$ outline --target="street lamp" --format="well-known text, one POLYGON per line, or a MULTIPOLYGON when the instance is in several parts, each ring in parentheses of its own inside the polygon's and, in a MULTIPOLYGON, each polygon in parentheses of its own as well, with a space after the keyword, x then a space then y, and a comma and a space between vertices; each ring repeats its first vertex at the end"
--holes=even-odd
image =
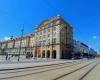
POLYGON ((19 63, 20 58, 21 48, 23 35, 24 31, 24 26, 21 31, 21 37, 19 50, 18 61, 19 63))

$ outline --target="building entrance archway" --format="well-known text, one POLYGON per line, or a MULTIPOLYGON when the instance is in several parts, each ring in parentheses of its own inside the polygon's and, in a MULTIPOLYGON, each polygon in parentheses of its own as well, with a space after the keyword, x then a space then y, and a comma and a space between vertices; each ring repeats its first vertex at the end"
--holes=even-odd
POLYGON ((42 58, 45 58, 45 50, 43 50, 42 53, 42 58))
POLYGON ((47 53, 46 58, 50 58, 50 50, 48 50, 47 53))

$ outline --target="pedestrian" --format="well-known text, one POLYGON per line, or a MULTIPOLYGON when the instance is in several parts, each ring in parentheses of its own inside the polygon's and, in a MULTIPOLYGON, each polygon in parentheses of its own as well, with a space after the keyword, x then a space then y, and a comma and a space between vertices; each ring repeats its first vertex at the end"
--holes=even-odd
POLYGON ((8 59, 8 53, 6 53, 6 62, 8 59))
POLYGON ((10 62, 10 57, 8 59, 10 62))

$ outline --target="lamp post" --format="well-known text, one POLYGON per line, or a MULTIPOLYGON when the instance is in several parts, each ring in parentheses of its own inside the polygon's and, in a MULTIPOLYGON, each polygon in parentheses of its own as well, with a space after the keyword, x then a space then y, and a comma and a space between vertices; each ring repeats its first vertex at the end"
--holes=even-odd
MULTIPOLYGON (((52 28, 51 32, 52 30, 51 34, 52 32, 52 55, 51 53, 52 57, 53 58, 54 58, 53 47, 53 26, 54 28, 53 24, 51 28, 52 28)), ((54 22, 53 23, 54 25, 54 22)))
POLYGON ((24 26, 21 31, 21 35, 20 44, 18 57, 18 63, 20 59, 21 48, 23 35, 24 31, 24 26))

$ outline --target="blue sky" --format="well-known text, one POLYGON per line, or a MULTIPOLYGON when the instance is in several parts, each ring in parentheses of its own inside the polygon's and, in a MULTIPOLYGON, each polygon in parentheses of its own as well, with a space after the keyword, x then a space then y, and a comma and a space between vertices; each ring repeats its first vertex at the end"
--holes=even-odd
POLYGON ((53 18, 59 14, 60 15, 68 22, 73 26, 74 32, 74 39, 79 40, 85 43, 91 47, 97 50, 100 49, 100 14, 100 0, 0 0, 0 40, 6 39, 10 37, 8 36, 14 35, 12 36, 16 37, 20 36, 21 32, 20 31, 24 23, 24 27, 25 29, 24 34, 29 34, 33 32, 36 25, 41 24, 39 23, 45 19, 49 18, 53 18))

